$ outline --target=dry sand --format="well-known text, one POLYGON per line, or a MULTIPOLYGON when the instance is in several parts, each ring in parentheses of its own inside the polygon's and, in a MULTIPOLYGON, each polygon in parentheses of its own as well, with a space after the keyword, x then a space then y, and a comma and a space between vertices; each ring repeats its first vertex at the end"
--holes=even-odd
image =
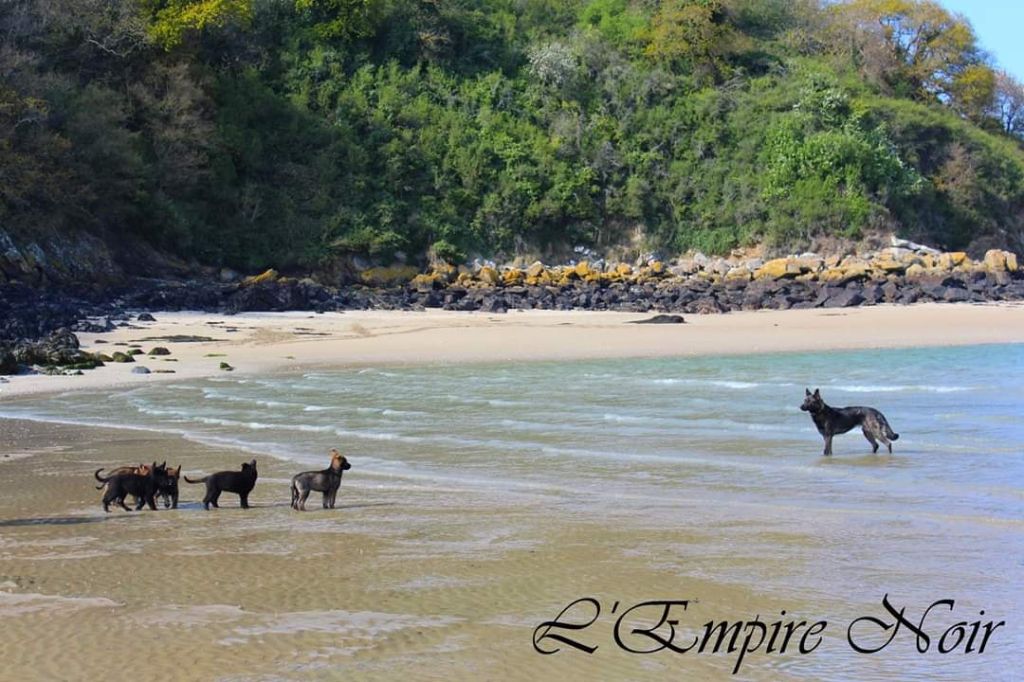
POLYGON ((173 351, 169 357, 138 357, 136 364, 112 364, 74 377, 18 376, 0 386, 0 401, 19 396, 84 388, 95 389, 216 375, 225 361, 241 374, 299 370, 319 366, 400 363, 445 363, 669 356, 1024 342, 1024 304, 924 304, 913 306, 882 306, 848 309, 734 312, 725 315, 688 315, 683 325, 631 325, 651 315, 607 312, 522 311, 499 314, 445 312, 355 311, 317 315, 307 313, 249 314, 235 316, 189 313, 159 313, 155 323, 140 323, 105 334, 79 334, 84 349, 109 353, 135 345, 147 352, 158 345, 173 351), (174 374, 133 375, 130 370, 141 363, 152 370, 174 370, 174 374), (204 337, 211 341, 182 343, 165 340, 177 334, 204 337))

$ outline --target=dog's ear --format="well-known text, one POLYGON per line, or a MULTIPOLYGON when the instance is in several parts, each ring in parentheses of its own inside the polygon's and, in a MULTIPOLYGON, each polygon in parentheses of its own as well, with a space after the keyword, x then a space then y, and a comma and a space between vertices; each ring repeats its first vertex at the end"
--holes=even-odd
POLYGON ((816 388, 814 394, 813 394, 815 397, 820 398, 820 389, 818 388, 816 388))
POLYGON ((810 392, 809 388, 805 388, 805 395, 807 396, 811 396, 811 392, 810 392))

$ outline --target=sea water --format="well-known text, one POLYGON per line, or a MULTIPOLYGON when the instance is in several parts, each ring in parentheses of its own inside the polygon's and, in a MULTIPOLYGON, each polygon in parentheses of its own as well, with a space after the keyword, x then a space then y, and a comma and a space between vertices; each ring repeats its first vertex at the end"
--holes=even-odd
POLYGON ((701 562, 692 576, 808 599, 833 616, 884 615, 879 606, 885 593, 917 613, 937 599, 957 599, 967 621, 982 611, 1009 622, 996 655, 1011 661, 1024 645, 1020 624, 1024 611, 1024 345, 981 346, 659 359, 362 367, 256 377, 231 375, 92 394, 79 392, 0 405, 0 416, 167 431, 204 442, 294 461, 298 469, 324 466, 327 450, 335 446, 348 456, 356 472, 374 485, 424 488, 458 500, 462 491, 549 505, 553 513, 636 525, 638 536, 653 529, 691 524, 719 530, 698 551, 721 562, 701 562), (808 414, 798 410, 806 388, 817 389, 832 406, 867 405, 882 410, 899 436, 892 453, 873 453, 858 429, 834 439, 834 457, 821 456, 823 443, 808 414))

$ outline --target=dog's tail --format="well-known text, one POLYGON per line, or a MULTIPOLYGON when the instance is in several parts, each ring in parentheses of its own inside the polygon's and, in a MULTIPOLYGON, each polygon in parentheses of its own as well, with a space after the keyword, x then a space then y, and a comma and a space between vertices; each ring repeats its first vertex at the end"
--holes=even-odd
POLYGON ((184 480, 188 483, 193 484, 204 483, 210 476, 206 476, 198 479, 192 480, 187 476, 183 476, 184 480))
MULTIPOLYGON (((103 469, 102 467, 93 472, 96 479, 105 485, 110 477, 104 478, 99 475, 103 469)), ((97 486, 97 489, 101 489, 105 486, 97 486)))
POLYGON ((885 430, 885 434, 886 438, 892 441, 898 440, 899 434, 893 431, 887 420, 883 416, 883 425, 885 430))

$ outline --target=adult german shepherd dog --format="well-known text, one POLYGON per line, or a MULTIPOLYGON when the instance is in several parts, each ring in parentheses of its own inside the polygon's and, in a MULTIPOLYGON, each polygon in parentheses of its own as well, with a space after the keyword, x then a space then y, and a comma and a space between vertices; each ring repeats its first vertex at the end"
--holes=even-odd
POLYGON ((191 484, 206 483, 206 493, 203 500, 204 509, 208 510, 211 504, 214 508, 219 508, 218 501, 221 492, 226 491, 238 494, 240 498, 240 506, 244 509, 249 508, 248 501, 248 495, 254 487, 257 479, 256 459, 242 464, 240 471, 222 471, 194 480, 184 476, 185 481, 191 484))
POLYGON ((335 449, 329 451, 332 456, 330 465, 326 470, 304 472, 294 476, 291 482, 291 507, 296 510, 304 511, 306 500, 312 491, 318 491, 323 493, 323 509, 334 509, 337 492, 344 472, 351 468, 350 462, 335 449))
POLYGON ((805 398, 799 409, 809 412, 819 432, 824 438, 824 456, 832 456, 832 440, 834 435, 845 433, 860 425, 864 435, 872 446, 872 452, 877 453, 880 442, 887 446, 889 454, 893 453, 891 442, 897 440, 900 436, 892 430, 885 417, 879 410, 869 407, 855 406, 836 408, 826 404, 820 394, 820 390, 816 388, 813 394, 805 388, 805 398))

